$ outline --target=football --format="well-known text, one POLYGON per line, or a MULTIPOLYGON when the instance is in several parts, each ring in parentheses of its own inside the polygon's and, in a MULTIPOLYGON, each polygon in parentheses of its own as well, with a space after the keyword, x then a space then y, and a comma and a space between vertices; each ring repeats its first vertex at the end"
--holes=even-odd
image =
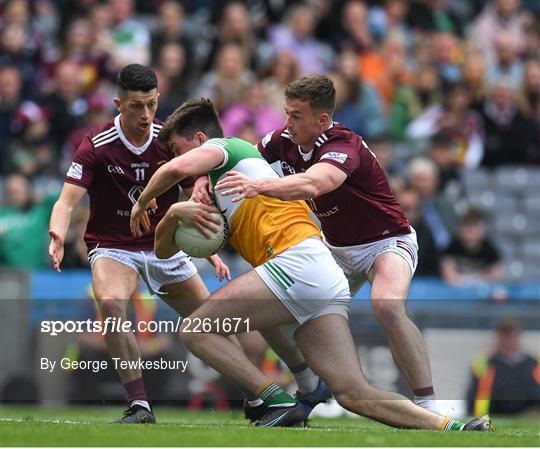
POLYGON ((183 251, 190 256, 198 258, 206 258, 218 252, 226 244, 228 233, 228 228, 224 217, 218 213, 213 213, 212 215, 221 219, 221 225, 213 225, 218 227, 218 231, 214 233, 209 230, 210 238, 206 238, 197 228, 179 221, 174 237, 176 245, 183 251))

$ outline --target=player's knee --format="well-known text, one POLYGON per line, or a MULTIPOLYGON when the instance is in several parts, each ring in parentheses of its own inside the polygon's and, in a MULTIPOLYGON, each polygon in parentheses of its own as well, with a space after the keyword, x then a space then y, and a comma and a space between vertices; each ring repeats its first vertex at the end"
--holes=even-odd
POLYGON ((105 318, 108 317, 123 317, 125 314, 125 306, 124 301, 120 298, 114 297, 114 295, 107 295, 106 297, 98 300, 98 303, 101 315, 105 318))
POLYGON ((372 301, 374 315, 382 326, 394 326, 406 317, 406 310, 402 299, 390 299, 378 298, 372 301))
POLYGON ((343 407, 361 414, 366 413, 369 409, 370 396, 369 391, 369 385, 358 384, 353 387, 348 389, 349 390, 337 393, 333 392, 334 397, 339 404, 343 407))

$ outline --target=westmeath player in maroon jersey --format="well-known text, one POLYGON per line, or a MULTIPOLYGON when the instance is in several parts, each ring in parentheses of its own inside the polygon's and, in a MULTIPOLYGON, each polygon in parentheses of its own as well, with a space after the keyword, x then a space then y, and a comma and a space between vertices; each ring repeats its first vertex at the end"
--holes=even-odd
MULTIPOLYGON (((158 102, 157 81, 155 73, 144 65, 132 64, 123 68, 118 75, 118 96, 114 100, 119 112, 114 119, 90 131, 78 148, 73 161, 67 173, 61 194, 52 212, 49 233, 51 237, 49 253, 55 268, 59 272, 64 252, 64 240, 68 229, 72 210, 87 192, 90 197, 90 215, 85 235, 92 272, 92 284, 102 318, 126 318, 126 310, 129 300, 138 288, 139 277, 143 278, 152 292, 156 293, 183 316, 187 316, 197 308, 209 294, 189 257, 181 251, 165 261, 157 259, 153 251, 155 228, 169 207, 178 200, 179 190, 176 185, 157 199, 157 208, 149 210, 145 216, 149 229, 139 238, 132 238, 129 226, 131 208, 158 167, 171 159, 174 155, 160 147, 156 139, 162 124, 154 119, 158 102)), ((147 398, 140 369, 118 369, 118 373, 127 393, 128 409, 119 423, 154 423, 155 419, 147 398)), ((104 335, 110 356, 130 361, 138 361, 142 355, 132 332, 115 332, 104 335)), ((228 269, 216 255, 211 260, 220 279, 231 276, 228 269)), ((193 183, 182 183, 185 192, 189 195, 193 183)))
POLYGON ((386 332, 394 360, 413 390, 416 404, 433 411, 437 411, 427 351, 420 332, 406 314, 405 302, 412 277, 417 265, 417 248, 416 236, 390 189, 387 179, 376 158, 362 138, 341 125, 332 121, 332 115, 335 105, 335 90, 331 80, 324 76, 306 76, 290 83, 285 93, 286 127, 270 133, 257 145, 264 158, 271 163, 280 161, 284 177, 270 180, 253 180, 233 171, 215 187, 225 194, 236 194, 238 200, 260 194, 285 200, 306 199, 319 219, 326 242, 348 278, 352 294, 358 291, 366 280, 371 281, 371 300, 374 314, 386 332))

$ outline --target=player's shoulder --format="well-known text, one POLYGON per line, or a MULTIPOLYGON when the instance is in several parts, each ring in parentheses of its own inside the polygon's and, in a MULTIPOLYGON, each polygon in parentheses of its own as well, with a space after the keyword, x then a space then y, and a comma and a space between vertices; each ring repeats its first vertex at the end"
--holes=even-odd
POLYGON ((93 147, 96 148, 102 146, 115 140, 119 138, 118 128, 115 125, 115 119, 113 118, 104 123, 93 128, 87 133, 87 137, 90 141, 93 147))
POLYGON ((260 144, 261 148, 266 148, 269 146, 288 146, 292 144, 290 133, 286 127, 282 127, 268 133, 261 139, 260 144))
POLYGON ((337 143, 346 143, 349 145, 358 146, 362 145, 363 139, 361 136, 355 133, 345 126, 338 122, 333 122, 332 126, 328 130, 321 134, 318 140, 323 144, 328 142, 337 143))
POLYGON ((164 124, 162 121, 156 118, 154 118, 152 125, 152 129, 153 137, 156 139, 160 131, 164 124))

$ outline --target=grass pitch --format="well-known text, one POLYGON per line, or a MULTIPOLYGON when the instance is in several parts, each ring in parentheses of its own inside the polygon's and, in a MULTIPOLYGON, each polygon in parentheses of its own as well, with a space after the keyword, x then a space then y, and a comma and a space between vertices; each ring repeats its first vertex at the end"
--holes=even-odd
POLYGON ((283 428, 261 429, 248 425, 239 412, 227 413, 206 411, 202 412, 190 412, 180 409, 156 408, 157 425, 134 426, 114 425, 109 423, 120 416, 122 411, 119 407, 73 407, 51 408, 27 406, 8 406, 0 404, 0 446, 275 446, 328 446, 332 447, 355 446, 473 446, 477 447, 512 446, 540 446, 540 421, 534 418, 497 418, 493 421, 497 431, 493 433, 446 432, 391 429, 368 419, 343 417, 333 419, 315 418, 310 421, 311 428, 283 428))

